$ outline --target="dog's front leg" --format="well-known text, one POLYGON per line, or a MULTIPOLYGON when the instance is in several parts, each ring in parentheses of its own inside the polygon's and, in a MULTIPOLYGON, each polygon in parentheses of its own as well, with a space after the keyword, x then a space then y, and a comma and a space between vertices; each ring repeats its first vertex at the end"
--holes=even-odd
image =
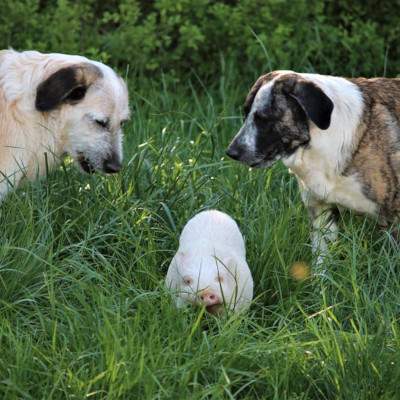
POLYGON ((302 190, 301 193, 303 201, 308 211, 312 226, 311 240, 313 257, 317 258, 315 262, 318 272, 323 272, 322 266, 328 253, 328 244, 336 240, 338 235, 338 227, 335 220, 334 206, 325 203, 313 197, 308 191, 302 190))
POLYGON ((316 207, 308 207, 309 212, 312 224, 312 232, 311 236, 312 244, 312 252, 314 257, 316 257, 316 265, 319 269, 323 264, 328 252, 328 243, 336 240, 338 235, 338 228, 336 223, 334 220, 334 215, 331 206, 327 205, 320 205, 316 207))

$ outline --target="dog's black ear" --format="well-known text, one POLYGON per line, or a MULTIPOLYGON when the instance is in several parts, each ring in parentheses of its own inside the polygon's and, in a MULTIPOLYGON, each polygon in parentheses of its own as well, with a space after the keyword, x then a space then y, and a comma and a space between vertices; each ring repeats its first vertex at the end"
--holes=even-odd
POLYGON ((62 68, 55 72, 38 86, 36 96, 35 106, 38 111, 45 112, 53 110, 63 103, 67 103, 74 104, 83 99, 89 86, 97 79, 102 76, 101 70, 96 66, 89 63, 83 63, 62 68))
POLYGON ((317 127, 323 130, 325 130, 329 128, 331 120, 331 116, 334 106, 332 100, 324 93, 322 89, 312 82, 306 81, 298 81, 289 95, 295 99, 305 112, 309 119, 314 122, 317 127))

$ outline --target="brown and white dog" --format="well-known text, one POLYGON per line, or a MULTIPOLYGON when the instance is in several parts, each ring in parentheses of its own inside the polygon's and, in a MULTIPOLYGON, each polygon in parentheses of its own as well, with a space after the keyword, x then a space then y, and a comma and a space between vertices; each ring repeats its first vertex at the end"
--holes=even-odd
POLYGON ((64 154, 69 154, 86 173, 97 170, 108 173, 118 172, 121 168, 122 152, 122 124, 129 118, 128 93, 124 81, 108 66, 80 56, 57 54, 44 54, 34 51, 18 52, 11 50, 2 50, 0 54, 0 201, 11 187, 16 186, 24 176, 31 179, 43 174, 47 165, 52 165, 58 162, 64 154))
POLYGON ((332 211, 339 206, 376 217, 382 226, 387 226, 399 216, 400 208, 400 79, 375 78, 371 79, 360 78, 348 79, 339 77, 283 71, 275 71, 260 77, 250 91, 245 104, 246 119, 226 152, 230 157, 253 167, 268 167, 280 159, 294 173, 298 180, 303 200, 309 211, 313 227, 312 240, 313 250, 318 256, 317 263, 321 263, 327 250, 327 242, 337 238, 337 228, 332 211))

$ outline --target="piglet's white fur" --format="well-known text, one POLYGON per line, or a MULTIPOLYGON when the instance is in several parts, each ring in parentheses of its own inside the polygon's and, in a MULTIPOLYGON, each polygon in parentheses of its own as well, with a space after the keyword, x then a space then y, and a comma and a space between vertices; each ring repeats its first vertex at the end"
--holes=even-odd
POLYGON ((236 312, 244 310, 249 306, 253 296, 253 281, 250 270, 246 261, 246 253, 244 241, 236 222, 228 215, 216 210, 201 212, 188 221, 181 233, 178 250, 171 262, 166 277, 166 285, 174 292, 178 308, 185 304, 204 305, 208 311, 214 314, 220 314, 225 308, 236 312))

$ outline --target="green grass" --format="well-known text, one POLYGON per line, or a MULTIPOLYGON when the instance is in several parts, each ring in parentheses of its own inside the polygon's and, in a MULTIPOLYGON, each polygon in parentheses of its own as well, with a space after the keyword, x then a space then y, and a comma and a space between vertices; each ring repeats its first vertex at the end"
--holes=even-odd
POLYGON ((340 240, 333 245, 327 264, 331 277, 322 283, 316 279, 298 283, 290 277, 290 266, 296 261, 311 261, 307 215, 301 203, 295 180, 280 164, 269 170, 252 170, 224 159, 224 149, 241 123, 240 110, 249 82, 224 78, 208 91, 199 83, 168 83, 160 77, 159 81, 131 82, 133 117, 126 130, 124 171, 118 176, 82 175, 69 164, 40 181, 28 184, 8 196, 0 209, 0 399, 277 399, 398 399, 400 387, 399 267, 400 257, 398 246, 388 235, 377 231, 373 222, 347 214, 342 219, 340 240), (198 310, 176 310, 163 287, 163 281, 170 260, 177 247, 180 230, 191 216, 205 208, 217 208, 230 214, 237 220, 246 239, 248 259, 255 281, 255 301, 248 314, 217 319, 198 310))

